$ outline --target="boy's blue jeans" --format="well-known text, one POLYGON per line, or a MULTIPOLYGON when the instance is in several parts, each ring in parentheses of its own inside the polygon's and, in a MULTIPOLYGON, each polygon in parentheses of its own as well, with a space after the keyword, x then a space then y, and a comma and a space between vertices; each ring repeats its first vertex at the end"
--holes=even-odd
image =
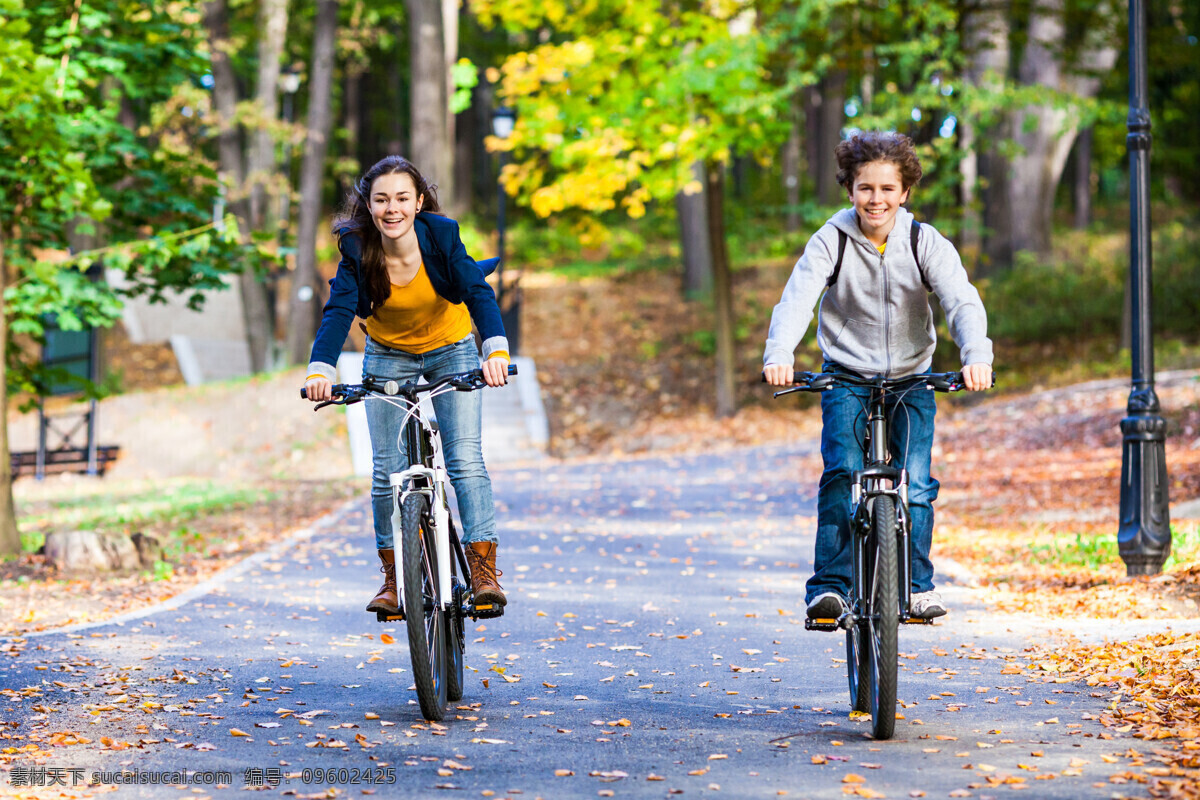
MULTIPOLYGON (((848 596, 852 579, 852 553, 850 545, 851 512, 850 495, 852 472, 863 468, 862 443, 866 426, 865 406, 870 392, 869 388, 837 386, 821 393, 823 425, 821 447, 824 469, 818 492, 818 522, 813 575, 806 583, 806 604, 824 592, 835 592, 844 598, 848 596)), ((886 403, 890 433, 889 449, 895 466, 909 471, 909 509, 911 517, 912 593, 924 592, 933 589, 933 566, 929 558, 933 524, 932 504, 938 495, 939 483, 930 474, 936 408, 934 392, 915 388, 902 397, 889 397, 886 403)), ((825 363, 824 371, 845 371, 836 364, 825 363)))
MULTIPOLYGON (((432 398, 439 427, 447 472, 455 492, 462 526, 461 542, 497 541, 491 481, 483 462, 481 445, 482 397, 479 391, 465 392, 454 391, 432 398)), ((373 454, 372 505, 377 549, 391 549, 395 544, 391 525, 392 497, 389 474, 407 469, 409 462, 402 439, 398 442, 405 411, 381 400, 372 400, 365 403, 373 454)), ((418 355, 390 348, 368 339, 365 348, 363 377, 410 382, 422 377, 431 382, 444 376, 476 369, 480 364, 473 337, 469 336, 458 342, 418 355)))

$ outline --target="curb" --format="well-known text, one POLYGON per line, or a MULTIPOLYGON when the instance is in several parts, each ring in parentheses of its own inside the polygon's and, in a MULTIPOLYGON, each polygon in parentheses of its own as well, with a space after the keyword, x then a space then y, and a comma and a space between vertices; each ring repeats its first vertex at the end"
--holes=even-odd
POLYGON ((329 528, 346 513, 363 502, 362 498, 348 500, 341 506, 325 515, 309 526, 297 529, 269 548, 249 556, 203 581, 165 600, 140 609, 105 619, 78 623, 61 627, 31 632, 17 636, 6 636, 1 638, 8 641, 25 640, 51 635, 72 633, 109 625, 120 625, 163 612, 176 609, 242 575, 254 567, 277 556, 286 550, 322 531, 329 528))

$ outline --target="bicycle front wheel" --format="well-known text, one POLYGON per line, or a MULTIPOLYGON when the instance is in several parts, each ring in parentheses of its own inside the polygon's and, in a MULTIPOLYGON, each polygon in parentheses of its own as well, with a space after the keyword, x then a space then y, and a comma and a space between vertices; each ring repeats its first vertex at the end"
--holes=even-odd
POLYGON ((870 711, 872 718, 872 736, 877 739, 890 739, 894 732, 897 689, 898 626, 899 619, 897 547, 898 549, 896 501, 890 496, 882 495, 874 499, 872 519, 872 543, 874 547, 873 569, 871 574, 868 616, 868 634, 866 644, 869 650, 871 680, 870 711))
POLYGON ((441 602, 434 535, 429 523, 429 503, 426 495, 415 493, 405 498, 401 511, 402 543, 404 578, 404 604, 408 633, 411 662, 419 704, 424 718, 431 721, 443 720, 447 698, 447 681, 446 617, 441 602))

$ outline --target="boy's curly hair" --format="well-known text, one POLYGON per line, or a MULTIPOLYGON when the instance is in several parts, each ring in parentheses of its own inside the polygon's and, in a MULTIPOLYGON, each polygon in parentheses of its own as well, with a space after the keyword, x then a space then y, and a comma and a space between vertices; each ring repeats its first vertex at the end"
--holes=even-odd
POLYGON ((871 131, 857 133, 835 146, 835 155, 839 169, 836 177, 839 184, 850 192, 859 169, 866 164, 880 161, 896 164, 905 190, 918 185, 923 173, 911 139, 906 135, 894 132, 871 131))

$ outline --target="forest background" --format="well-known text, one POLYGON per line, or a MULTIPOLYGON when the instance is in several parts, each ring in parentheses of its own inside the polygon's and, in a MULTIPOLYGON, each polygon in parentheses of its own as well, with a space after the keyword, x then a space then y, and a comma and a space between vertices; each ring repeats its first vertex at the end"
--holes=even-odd
MULTIPOLYGON (((910 206, 955 241, 988 306, 992 334, 1004 355, 1002 386, 1013 389, 1128 373, 1127 7, 1108 0, 934 0, 928 3, 795 0, 456 2, 452 0, 236 0, 133 2, 126 0, 0 0, 0 278, 3 290, 4 401, 36 397, 56 379, 37 362, 49 311, 60 327, 114 325, 125 296, 187 292, 196 303, 236 275, 253 365, 260 372, 305 362, 336 255, 327 222, 361 170, 390 152, 408 155, 438 187, 444 209, 462 222, 467 247, 480 258, 499 249, 497 217, 506 208, 504 311, 534 313, 538 287, 602 284, 627 296, 628 352, 608 352, 581 334, 571 364, 554 360, 544 382, 556 440, 563 452, 586 452, 643 416, 703 411, 723 418, 764 399, 756 379, 769 308, 806 239, 846 198, 834 179, 833 145, 852 128, 895 128, 916 140, 926 175, 910 206), (85 277, 95 264, 126 273, 121 290, 85 277), (516 114, 511 136, 492 135, 497 108, 516 114), (582 388, 597 374, 602 392, 582 388)), ((1194 366, 1200 262, 1196 228, 1200 175, 1198 44, 1200 9, 1181 0, 1149 0, 1147 6, 1153 131, 1154 317, 1160 367, 1194 366)), ((18 553, 6 428, 0 424, 0 552, 18 553)), ((140 376, 112 374, 89 392, 104 394, 139 385, 140 376)), ((534 356, 556 344, 525 337, 520 347, 534 356)), ((958 359, 943 332, 938 359, 949 367, 958 359)), ((804 344, 797 363, 817 366, 816 345, 804 344)), ((575 338, 568 306, 562 340, 575 338)))

